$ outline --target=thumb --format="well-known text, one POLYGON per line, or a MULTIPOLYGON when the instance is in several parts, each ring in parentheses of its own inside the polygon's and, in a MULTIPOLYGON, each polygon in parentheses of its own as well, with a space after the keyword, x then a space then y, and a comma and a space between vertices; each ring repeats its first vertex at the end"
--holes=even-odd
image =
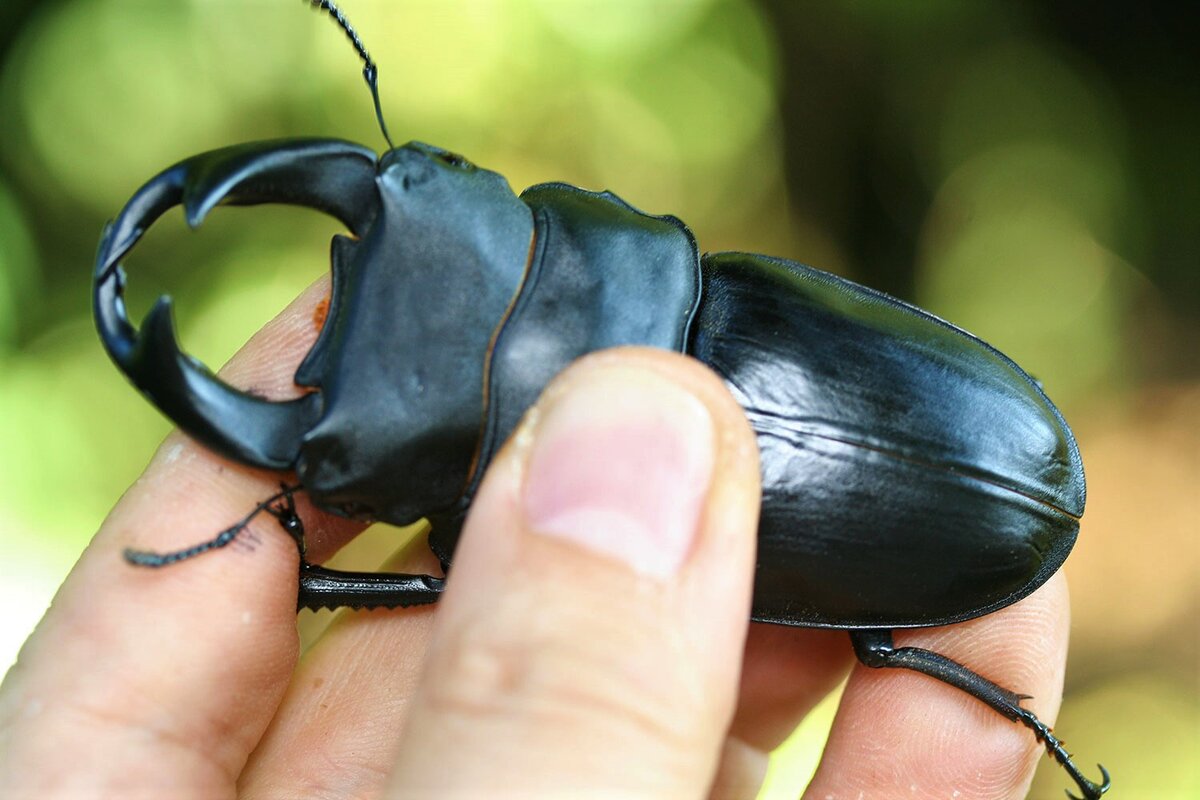
POLYGON ((716 376, 694 360, 659 351, 624 349, 586 358, 552 384, 489 469, 467 521, 430 646, 423 681, 413 701, 390 797, 562 796, 704 797, 713 778, 735 703, 742 650, 748 623, 759 494, 758 460, 753 435, 740 409, 716 376))

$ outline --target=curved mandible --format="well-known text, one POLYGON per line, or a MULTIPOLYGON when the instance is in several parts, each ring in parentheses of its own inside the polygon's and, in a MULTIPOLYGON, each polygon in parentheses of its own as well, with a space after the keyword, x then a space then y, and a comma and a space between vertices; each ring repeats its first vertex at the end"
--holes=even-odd
POLYGON ((188 224, 196 228, 212 208, 221 203, 238 204, 281 203, 306 206, 331 214, 360 237, 373 221, 378 205, 375 190, 375 154, 363 147, 337 140, 313 139, 254 143, 216 150, 179 162, 149 181, 131 199, 116 220, 104 229, 94 269, 94 315, 99 334, 111 358, 145 396, 185 431, 219 453, 246 463, 267 468, 286 469, 294 464, 303 435, 318 418, 322 407, 318 392, 283 402, 265 400, 232 388, 179 348, 171 319, 170 298, 162 295, 148 314, 139 333, 129 321, 123 299, 125 276, 119 263, 154 221, 174 205, 182 204, 188 224))

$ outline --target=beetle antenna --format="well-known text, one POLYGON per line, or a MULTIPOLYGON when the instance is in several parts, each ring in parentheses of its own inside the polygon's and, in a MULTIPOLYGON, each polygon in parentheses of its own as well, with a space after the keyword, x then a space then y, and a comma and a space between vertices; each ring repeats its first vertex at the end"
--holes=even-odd
POLYGON ((293 497, 295 492, 301 489, 300 485, 281 484, 281 491, 258 503, 255 508, 235 524, 223 530, 210 540, 176 551, 161 553, 127 548, 122 555, 130 565, 157 568, 180 562, 233 543, 255 517, 264 512, 276 517, 289 535, 295 540, 303 558, 304 552, 302 526, 296 513, 293 497), (278 506, 274 505, 277 501, 281 501, 278 506))
POLYGON ((357 32, 350 24, 341 10, 330 0, 307 0, 314 9, 326 11, 344 31, 364 63, 363 76, 372 95, 378 123, 385 139, 391 149, 395 148, 383 118, 377 82, 378 76, 377 66, 370 56, 357 32))

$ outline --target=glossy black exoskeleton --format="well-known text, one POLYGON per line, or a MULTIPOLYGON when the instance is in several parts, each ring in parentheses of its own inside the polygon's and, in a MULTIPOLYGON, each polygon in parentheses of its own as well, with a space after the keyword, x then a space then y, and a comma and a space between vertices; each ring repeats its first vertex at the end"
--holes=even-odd
MULTIPOLYGON (((1011 693, 935 652, 892 646, 891 629, 955 623, 1003 608, 1030 594, 1059 569, 1075 541, 1086 495, 1083 468, 1072 433, 1036 381, 983 341, 913 306, 824 272, 780 259, 742 253, 700 254, 690 230, 676 218, 647 216, 612 195, 547 183, 514 195, 504 178, 435 147, 414 142, 377 156, 362 146, 328 139, 296 139, 235 146, 189 158, 148 181, 104 234, 95 268, 94 303, 100 336, 113 359, 147 397, 189 434, 229 459, 290 472, 316 505, 335 514, 405 525, 426 517, 434 523, 429 545, 449 567, 466 511, 492 457, 551 378, 583 354, 618 345, 648 345, 690 354, 720 374, 747 414, 761 450, 763 493, 753 614, 758 621, 849 630, 861 662, 917 670, 964 689, 1010 719, 1028 725, 1092 800, 1107 790, 1082 776, 1058 741, 1011 693), (125 315, 120 261, 161 213, 181 203, 192 227, 221 204, 287 203, 319 209, 341 220, 353 235, 332 242, 332 298, 322 334, 295 374, 296 384, 313 390, 291 402, 270 402, 231 388, 178 349, 165 297, 136 331, 125 315)), ((300 579, 300 607, 397 607, 436 601, 444 582, 431 576, 344 573, 305 563, 300 579)), ((133 563, 161 566, 224 544, 241 529, 236 525, 212 542, 174 554, 129 553, 133 563)), ((337 13, 366 63, 365 75, 374 90, 375 65, 337 13)), ((270 502, 259 505, 295 528, 296 519, 270 502)))

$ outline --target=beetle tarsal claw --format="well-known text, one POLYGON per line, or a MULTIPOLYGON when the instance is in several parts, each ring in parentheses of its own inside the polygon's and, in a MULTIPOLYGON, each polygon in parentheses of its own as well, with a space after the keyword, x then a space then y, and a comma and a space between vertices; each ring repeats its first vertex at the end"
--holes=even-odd
POLYGON ((1077 797, 1066 789, 1066 793, 1071 800, 1097 800, 1108 791, 1111 785, 1110 773, 1100 764, 1096 764, 1102 775, 1102 782, 1098 785, 1085 778, 1076 771, 1071 774, 1085 794, 1082 798, 1077 797))
POLYGON ((1077 784, 1084 794, 1084 798, 1076 798, 1067 790, 1067 794, 1075 800, 1097 800, 1108 791, 1111 782, 1109 774, 1103 766, 1098 764, 1102 777, 1102 782, 1098 785, 1084 776, 1074 762, 1070 753, 1066 751, 1065 741, 1054 736, 1052 730, 1038 719, 1033 713, 1021 708, 1017 720, 1031 729, 1038 740, 1045 747, 1047 754, 1062 766, 1072 780, 1077 784))
POLYGON ((1073 765, 1067 766, 1068 771, 1083 792, 1083 797, 1078 797, 1069 790, 1065 790, 1066 795, 1073 800, 1099 800, 1109 789, 1111 785, 1110 775, 1103 765, 1097 764, 1102 776, 1102 782, 1098 785, 1083 776, 1073 765))

